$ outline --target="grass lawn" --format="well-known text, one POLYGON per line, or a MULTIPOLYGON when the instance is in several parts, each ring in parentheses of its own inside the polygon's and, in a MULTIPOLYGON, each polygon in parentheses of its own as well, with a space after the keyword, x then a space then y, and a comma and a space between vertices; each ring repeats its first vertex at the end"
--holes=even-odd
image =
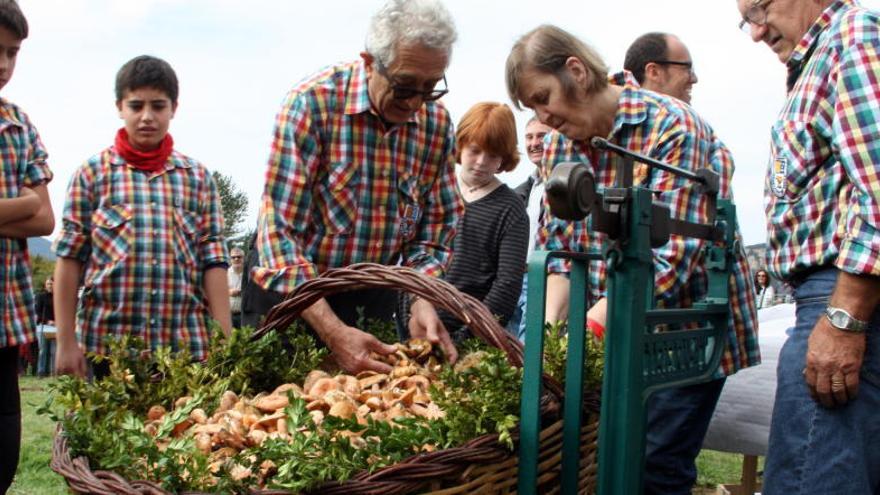
POLYGON ((48 378, 38 378, 29 376, 20 378, 22 410, 22 435, 20 459, 15 479, 8 493, 12 495, 62 495, 68 493, 64 479, 49 468, 54 430, 54 424, 46 417, 35 414, 36 409, 43 404, 47 396, 46 386, 52 380, 48 378))
MULTIPOLYGON (((23 429, 21 454, 18 469, 14 483, 8 493, 12 495, 63 495, 68 493, 64 480, 49 468, 54 430, 54 424, 46 417, 37 415, 35 411, 45 401, 47 394, 47 385, 52 382, 50 378, 21 377, 20 382, 22 397, 23 429)), ((703 450, 697 461, 698 477, 696 493, 714 493, 714 488, 719 484, 736 484, 740 481, 742 456, 712 451, 703 450)))

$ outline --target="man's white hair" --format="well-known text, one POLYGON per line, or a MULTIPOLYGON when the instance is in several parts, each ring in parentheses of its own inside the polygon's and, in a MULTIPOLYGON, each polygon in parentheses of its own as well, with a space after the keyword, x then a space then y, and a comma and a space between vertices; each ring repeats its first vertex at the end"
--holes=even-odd
POLYGON ((366 51, 386 66, 392 64, 396 56, 398 45, 411 43, 420 44, 428 48, 446 51, 451 57, 452 45, 457 40, 457 33, 450 12, 437 0, 389 0, 372 18, 366 40, 366 51))

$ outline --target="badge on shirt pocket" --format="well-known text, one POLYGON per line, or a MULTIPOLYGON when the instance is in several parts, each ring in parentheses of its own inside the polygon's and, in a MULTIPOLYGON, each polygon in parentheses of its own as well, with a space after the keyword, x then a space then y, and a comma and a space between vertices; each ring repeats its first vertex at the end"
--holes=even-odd
POLYGON ((772 165, 771 188, 773 192, 778 198, 784 198, 787 187, 788 161, 785 157, 777 157, 774 160, 772 165))
POLYGON ((400 221, 400 229, 401 237, 405 240, 410 240, 415 237, 416 231, 416 227, 420 219, 421 213, 421 209, 419 205, 410 203, 406 203, 404 210, 403 215, 400 221))

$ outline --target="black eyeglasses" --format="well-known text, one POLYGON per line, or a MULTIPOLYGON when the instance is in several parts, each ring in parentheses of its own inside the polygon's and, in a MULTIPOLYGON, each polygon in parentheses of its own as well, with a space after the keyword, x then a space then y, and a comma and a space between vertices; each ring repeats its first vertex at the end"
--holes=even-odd
POLYGON ((679 66, 687 68, 689 72, 694 73, 693 65, 693 61, 683 61, 661 60, 656 60, 648 63, 653 63, 661 65, 672 65, 679 66))
POLYGON ((740 30, 747 34, 751 34, 751 25, 762 26, 766 24, 767 16, 766 7, 773 0, 754 0, 750 6, 746 10, 738 26, 740 30))
POLYGON ((392 97, 397 100, 408 100, 418 95, 424 101, 434 101, 439 99, 449 92, 445 74, 442 79, 443 85, 443 89, 434 89, 425 91, 410 87, 405 86, 398 83, 393 79, 382 62, 376 57, 376 63, 377 71, 391 83, 390 87, 392 91, 392 97))

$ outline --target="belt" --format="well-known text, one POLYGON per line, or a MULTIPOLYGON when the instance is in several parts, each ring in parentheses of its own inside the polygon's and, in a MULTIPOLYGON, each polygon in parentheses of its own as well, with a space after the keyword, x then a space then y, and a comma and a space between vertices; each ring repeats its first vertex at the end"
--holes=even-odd
POLYGON ((804 283, 810 276, 823 271, 837 268, 834 265, 826 264, 824 265, 813 266, 799 271, 795 274, 790 276, 787 281, 791 286, 796 287, 804 283))

